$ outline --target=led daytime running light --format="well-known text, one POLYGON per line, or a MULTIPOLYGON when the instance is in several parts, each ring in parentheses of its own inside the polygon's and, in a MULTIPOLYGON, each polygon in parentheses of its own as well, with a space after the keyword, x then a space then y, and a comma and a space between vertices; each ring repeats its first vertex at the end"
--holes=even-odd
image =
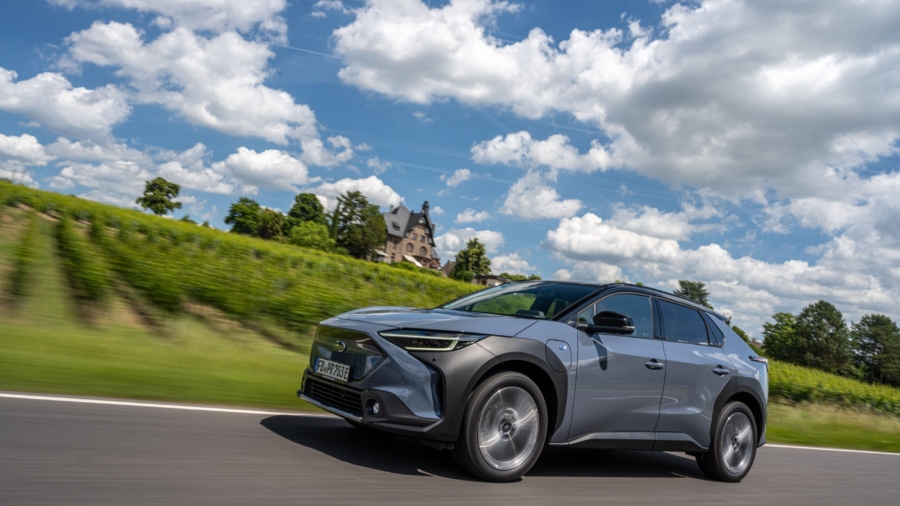
POLYGON ((388 339, 402 347, 408 351, 451 351, 463 347, 487 337, 487 335, 479 334, 470 334, 443 332, 414 331, 387 331, 379 333, 379 335, 388 339), (432 346, 425 346, 426 343, 432 346))

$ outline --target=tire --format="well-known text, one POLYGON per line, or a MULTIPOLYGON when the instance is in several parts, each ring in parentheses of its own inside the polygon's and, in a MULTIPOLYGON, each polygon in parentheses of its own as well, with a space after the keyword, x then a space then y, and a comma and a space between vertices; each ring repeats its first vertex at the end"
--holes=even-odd
POLYGON ((740 402, 733 402, 728 404, 722 409, 716 422, 715 430, 709 451, 695 455, 697 462, 702 472, 708 477, 714 480, 728 482, 740 482, 748 473, 754 462, 758 443, 758 430, 752 413, 748 407, 740 402))
POLYGON ((459 439, 453 450, 454 458, 462 468, 484 480, 498 482, 507 482, 517 480, 533 466, 539 457, 547 438, 548 415, 545 401, 537 385, 526 376, 513 372, 503 372, 489 378, 477 387, 470 396, 465 411, 459 439))

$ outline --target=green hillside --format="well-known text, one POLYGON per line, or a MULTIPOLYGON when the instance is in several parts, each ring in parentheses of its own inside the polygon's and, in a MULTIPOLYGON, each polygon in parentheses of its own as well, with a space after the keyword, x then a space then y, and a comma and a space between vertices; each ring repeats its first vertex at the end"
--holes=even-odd
MULTIPOLYGON (((320 320, 351 309, 372 305, 430 307, 475 290, 476 286, 403 269, 246 237, 75 198, 0 182, 0 389, 298 409, 305 407, 294 397, 308 356, 311 330, 320 320)), ((772 362, 770 384, 773 400, 770 434, 773 441, 900 451, 900 400, 900 389, 873 385, 793 365, 772 362)))
POLYGON ((246 237, 74 198, 0 182, 0 363, 0 389, 37 391, 296 408, 300 406, 294 394, 307 361, 312 328, 321 320, 352 309, 372 305, 430 307, 477 289, 473 285, 354 259, 246 237))

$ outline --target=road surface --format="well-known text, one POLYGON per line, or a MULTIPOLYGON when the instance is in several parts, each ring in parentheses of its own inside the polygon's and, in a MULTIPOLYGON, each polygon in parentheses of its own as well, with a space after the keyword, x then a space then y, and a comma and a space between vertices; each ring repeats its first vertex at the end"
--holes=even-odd
POLYGON ((762 447, 750 475, 739 485, 706 481, 692 459, 680 454, 587 450, 548 450, 530 473, 517 483, 493 484, 476 481, 459 471, 449 455, 412 442, 387 436, 373 437, 333 417, 198 411, 122 405, 104 405, 0 397, 0 505, 60 504, 79 505, 181 504, 192 505, 309 505, 528 504, 753 505, 900 504, 900 456, 762 447))

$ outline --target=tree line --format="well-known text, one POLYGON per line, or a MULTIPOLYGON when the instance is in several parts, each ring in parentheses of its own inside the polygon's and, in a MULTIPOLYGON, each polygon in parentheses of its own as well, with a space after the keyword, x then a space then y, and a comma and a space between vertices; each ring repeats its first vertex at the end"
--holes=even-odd
MULTIPOLYGON (((900 329, 892 319, 883 314, 867 314, 848 326, 841 312, 831 303, 821 300, 804 307, 797 315, 787 312, 779 312, 772 315, 772 322, 763 323, 763 348, 759 351, 767 357, 873 383, 900 386, 900 329)), ((708 299, 709 293, 701 281, 680 280, 680 289, 672 293, 713 309, 708 299)), ((735 326, 731 327, 749 344, 748 335, 735 326)))
MULTIPOLYGON (((335 210, 328 212, 313 193, 301 193, 296 196, 288 213, 262 206, 253 199, 242 197, 235 203, 231 205, 224 222, 232 227, 231 232, 339 254, 348 254, 358 258, 371 258, 377 249, 385 244, 387 233, 379 207, 371 203, 360 191, 351 191, 338 196, 335 210)), ((162 216, 182 207, 181 203, 175 201, 180 193, 180 186, 161 178, 146 182, 144 194, 135 201, 141 207, 162 216)), ((194 222, 186 215, 182 220, 194 222)))

